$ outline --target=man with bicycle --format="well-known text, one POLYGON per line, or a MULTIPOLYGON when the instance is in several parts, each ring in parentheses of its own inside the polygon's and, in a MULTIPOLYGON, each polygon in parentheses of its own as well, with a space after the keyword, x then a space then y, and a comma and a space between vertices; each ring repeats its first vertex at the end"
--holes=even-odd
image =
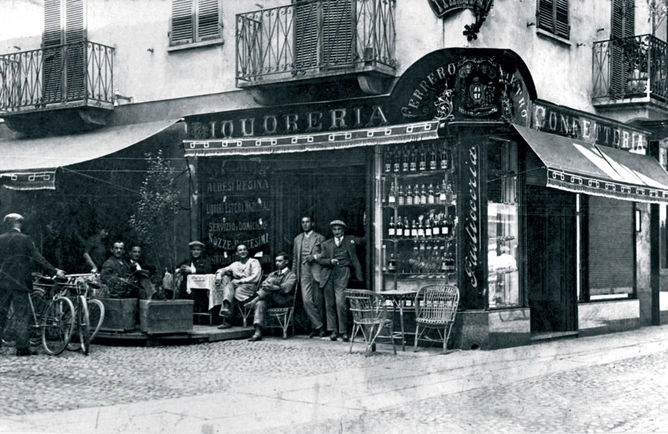
POLYGON ((28 326, 30 319, 30 308, 29 295, 32 289, 32 274, 36 269, 37 264, 60 277, 64 277, 64 272, 54 267, 40 254, 31 238, 21 231, 25 219, 20 214, 12 213, 4 216, 3 223, 10 229, 0 236, 0 333, 4 332, 10 307, 12 305, 15 313, 17 331, 16 342, 16 356, 25 356, 35 354, 30 351, 28 326))

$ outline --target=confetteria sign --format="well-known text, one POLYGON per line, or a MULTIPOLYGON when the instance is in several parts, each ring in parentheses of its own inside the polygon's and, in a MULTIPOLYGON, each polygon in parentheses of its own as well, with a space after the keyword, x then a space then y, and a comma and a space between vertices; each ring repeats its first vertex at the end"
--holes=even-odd
POLYGON ((621 149, 640 154, 646 154, 647 146, 647 135, 643 133, 597 117, 545 102, 538 101, 533 104, 532 127, 545 132, 570 137, 590 143, 621 149))

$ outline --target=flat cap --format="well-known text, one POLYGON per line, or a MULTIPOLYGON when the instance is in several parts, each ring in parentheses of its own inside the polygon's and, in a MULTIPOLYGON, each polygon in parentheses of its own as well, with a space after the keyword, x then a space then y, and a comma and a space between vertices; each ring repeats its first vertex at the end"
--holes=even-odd
POLYGON ((204 248, 205 246, 205 244, 199 241, 195 240, 196 241, 192 241, 188 244, 190 248, 197 246, 204 248))
POLYGON ((18 221, 23 221, 24 217, 21 215, 17 213, 10 213, 5 216, 3 220, 4 223, 10 223, 18 221))
POLYGON ((330 222, 330 227, 333 226, 338 226, 347 227, 347 225, 341 220, 332 220, 334 221, 330 222))

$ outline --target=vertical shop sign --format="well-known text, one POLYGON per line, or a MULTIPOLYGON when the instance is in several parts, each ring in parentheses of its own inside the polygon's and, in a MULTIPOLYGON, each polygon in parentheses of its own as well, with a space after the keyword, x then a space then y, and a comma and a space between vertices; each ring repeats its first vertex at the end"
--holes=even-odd
POLYGON ((227 265, 235 260, 234 254, 238 244, 245 244, 251 255, 266 263, 271 261, 269 250, 269 222, 271 214, 270 196, 271 188, 268 167, 257 161, 233 159, 212 158, 202 160, 202 223, 208 251, 213 263, 217 265, 227 265))
POLYGON ((473 294, 480 295, 483 287, 483 283, 480 278, 481 238, 480 213, 481 214, 479 145, 471 145, 464 157, 465 162, 463 174, 465 184, 464 188, 465 198, 463 202, 464 208, 464 271, 465 293, 470 294, 472 299, 473 294))

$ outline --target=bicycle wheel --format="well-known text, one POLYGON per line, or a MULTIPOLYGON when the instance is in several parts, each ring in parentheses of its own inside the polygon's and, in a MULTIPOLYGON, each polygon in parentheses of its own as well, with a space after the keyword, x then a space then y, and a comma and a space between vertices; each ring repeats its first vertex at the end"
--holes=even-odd
POLYGON ((41 322, 42 332, 42 343, 45 350, 48 354, 55 355, 60 354, 67 346, 72 335, 75 325, 75 314, 72 302, 67 297, 59 297, 50 302, 44 311, 41 322))
POLYGON ((84 354, 88 355, 89 350, 90 346, 90 329, 89 314, 88 305, 85 297, 81 295, 78 296, 79 300, 77 314, 77 329, 81 348, 84 354))
POLYGON ((105 315, 105 306, 100 300, 96 299, 88 299, 88 305, 90 328, 90 341, 92 342, 95 338, 101 327, 103 323, 105 315))

